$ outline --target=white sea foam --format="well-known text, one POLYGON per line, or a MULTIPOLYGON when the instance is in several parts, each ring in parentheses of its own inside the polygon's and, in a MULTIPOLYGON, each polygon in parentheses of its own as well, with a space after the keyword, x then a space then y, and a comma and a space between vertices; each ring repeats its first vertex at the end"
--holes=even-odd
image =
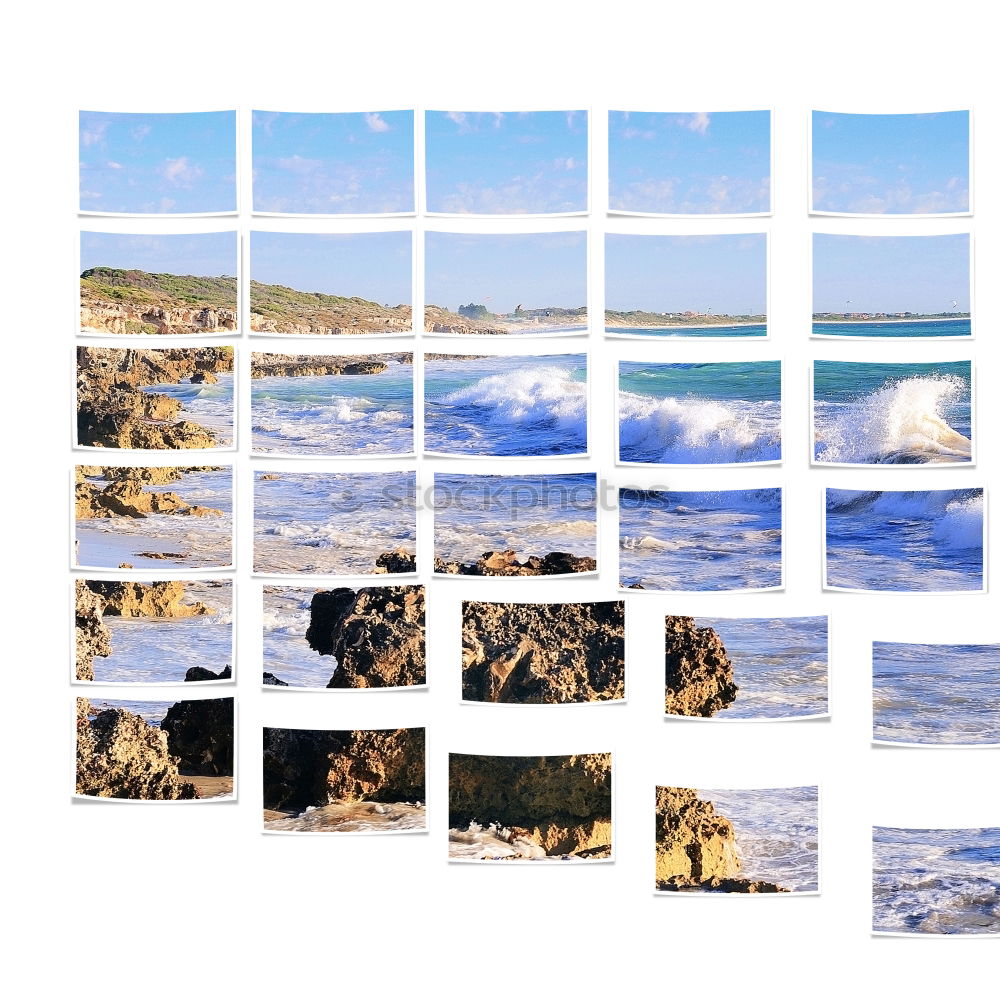
POLYGON ((780 458, 780 402, 718 401, 709 399, 657 398, 622 391, 618 396, 620 453, 622 460, 671 464, 721 464, 772 461, 780 458))
POLYGON ((964 499, 951 501, 947 506, 943 515, 935 526, 934 536, 936 541, 953 549, 973 549, 982 548, 984 543, 983 531, 984 499, 983 494, 964 499))
POLYGON ((816 458, 823 462, 852 464, 942 462, 970 461, 971 456, 971 440, 951 427, 946 417, 947 410, 968 394, 968 386, 963 379, 953 376, 923 376, 888 382, 870 394, 846 404, 816 403, 816 458))
POLYGON ((473 384, 445 395, 440 402, 455 406, 461 405, 474 406, 482 411, 487 424, 511 425, 554 424, 561 429, 581 429, 585 426, 587 389, 586 383, 573 380, 568 370, 556 367, 527 368, 484 377, 473 384))

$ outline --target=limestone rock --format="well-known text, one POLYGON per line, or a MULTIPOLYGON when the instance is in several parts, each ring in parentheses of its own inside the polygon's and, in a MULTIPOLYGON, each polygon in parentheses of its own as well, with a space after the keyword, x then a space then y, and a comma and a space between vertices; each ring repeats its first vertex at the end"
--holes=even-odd
POLYGON ((160 727, 167 736, 170 752, 178 758, 181 770, 200 775, 232 775, 234 760, 234 701, 231 697, 218 699, 186 700, 175 703, 167 712, 160 727))
MULTIPOLYGON (((299 355, 255 352, 251 354, 251 379, 278 376, 291 377, 306 376, 342 376, 380 374, 388 368, 387 362, 378 356, 299 355)), ((412 362, 412 355, 407 355, 406 360, 412 362)))
POLYGON ((425 801, 425 735, 423 729, 367 730, 336 731, 265 728, 263 748, 264 809, 303 809, 308 806, 323 806, 334 802, 372 800, 384 802, 425 801))
POLYGON ((467 601, 463 603, 463 696, 466 700, 531 704, 552 704, 620 699, 624 697, 624 650, 625 602, 601 602, 578 604, 510 604, 467 601))
POLYGON ((712 803, 698 798, 696 790, 659 785, 656 790, 656 880, 658 888, 694 887, 713 879, 723 879, 737 876, 740 866, 733 825, 727 818, 716 813, 712 803))
POLYGON ((667 616, 665 620, 665 712, 672 715, 710 717, 735 702, 738 690, 734 680, 732 663, 718 634, 712 628, 697 628, 693 618, 684 616, 667 616))
POLYGON ((426 683, 425 640, 425 599, 423 586, 365 587, 357 591, 347 588, 316 592, 312 599, 306 640, 319 654, 335 656, 338 667, 326 687, 335 688, 397 687, 419 685, 426 683))
POLYGON ((128 618, 184 618, 212 614, 214 610, 202 602, 184 603, 185 581, 168 581, 148 583, 121 581, 92 580, 87 582, 88 587, 104 601, 104 614, 128 618))
POLYGON ((376 558, 375 574, 399 574, 416 572, 416 558, 414 554, 401 549, 398 549, 382 553, 376 558))
POLYGON ((93 660, 95 656, 108 657, 112 652, 110 631, 103 623, 102 616, 105 610, 103 601, 88 585, 87 581, 77 579, 75 585, 75 630, 76 652, 76 679, 84 681, 94 681, 93 660))
POLYGON ((170 752, 166 734, 140 717, 118 707, 100 712, 93 720, 88 719, 89 703, 84 699, 79 699, 77 709, 77 759, 76 794, 99 797, 149 800, 198 798, 194 785, 183 780, 178 773, 177 761, 170 752))
POLYGON ((610 753, 531 757, 485 756, 449 754, 449 827, 464 829, 474 822, 484 825, 495 823, 510 830, 514 836, 525 836, 542 846, 548 854, 607 856, 611 847, 612 781, 610 753))
POLYGON ((560 552, 550 552, 543 557, 531 556, 522 563, 517 560, 517 554, 513 549, 497 552, 487 552, 474 563, 459 563, 435 558, 434 573, 483 576, 535 576, 560 575, 596 571, 596 559, 589 557, 582 557, 560 552))

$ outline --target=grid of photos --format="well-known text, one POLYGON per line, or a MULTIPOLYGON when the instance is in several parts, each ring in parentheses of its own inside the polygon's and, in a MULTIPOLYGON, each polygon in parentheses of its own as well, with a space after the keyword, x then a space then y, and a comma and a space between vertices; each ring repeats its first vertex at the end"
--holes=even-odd
MULTIPOLYGON (((969 639, 951 608, 987 590, 986 482, 975 470, 993 441, 976 419, 980 390, 973 314, 972 125, 969 111, 878 114, 814 110, 801 125, 807 140, 811 311, 796 327, 809 361, 784 356, 770 310, 775 114, 759 108, 675 112, 665 96, 643 110, 340 108, 79 113, 79 280, 72 432, 70 572, 75 625, 68 662, 76 724, 74 798, 134 802, 237 802, 238 684, 260 689, 261 717, 246 719, 263 781, 255 822, 261 834, 434 834, 440 863, 613 863, 618 855, 617 809, 639 817, 655 795, 654 897, 821 893, 821 774, 783 785, 767 765, 744 786, 709 771, 707 787, 650 786, 644 803, 615 797, 627 760, 606 737, 634 701, 683 741, 699 723, 712 741, 725 723, 757 723, 783 735, 830 720, 834 638, 851 616, 827 613, 888 594, 941 598, 932 643, 891 630, 871 635, 871 741, 894 753, 1000 747, 1000 644, 969 639), (786 508, 803 501, 793 467, 815 483, 822 572, 809 605, 786 578, 786 553, 798 540, 786 508), (444 701, 484 733, 478 747, 427 727, 432 707, 444 701), (553 743, 554 726, 574 715, 589 736, 553 743), (632 680, 662 654, 663 688, 632 680), (315 711, 335 702, 337 728, 318 728, 315 711), (260 676, 235 661, 248 647, 261 654, 260 676), (262 616, 253 636, 240 623, 249 601, 262 616), (607 188, 592 190, 596 159, 607 160, 607 188), (603 318, 590 293, 604 283, 603 318), (449 627, 450 656, 434 655, 449 627)), ((998 936, 1000 931, 1000 827, 950 826, 944 814, 938 827, 873 826, 872 934, 998 936)))

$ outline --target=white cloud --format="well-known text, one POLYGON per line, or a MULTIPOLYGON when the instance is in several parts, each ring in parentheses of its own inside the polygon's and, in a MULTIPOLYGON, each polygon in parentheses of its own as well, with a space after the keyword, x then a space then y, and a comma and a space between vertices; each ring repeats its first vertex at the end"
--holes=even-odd
POLYGON ((446 117, 461 128, 465 128, 467 126, 468 122, 467 114, 462 112, 449 111, 445 113, 446 117))
POLYGON ((280 169, 299 174, 306 174, 311 173, 318 169, 322 164, 320 160, 308 158, 296 154, 290 157, 278 158, 277 165, 280 169))
POLYGON ((710 117, 708 113, 704 112, 699 112, 690 116, 685 123, 687 128, 701 135, 706 134, 710 124, 710 117))
POLYGON ((202 176, 203 171, 197 164, 192 164, 186 156, 175 158, 168 158, 165 162, 160 171, 167 182, 175 186, 188 186, 202 176))
POLYGON ((152 127, 149 125, 140 125, 132 129, 130 134, 135 142, 140 142, 152 131, 152 127))
POLYGON ((118 170, 123 169, 123 165, 121 163, 111 160, 106 163, 106 166, 110 169, 118 170))
POLYGON ((96 123, 81 131, 80 139, 83 145, 87 147, 103 142, 108 128, 109 123, 106 121, 96 123))
POLYGON ((383 133, 390 130, 389 124, 383 119, 379 113, 365 113, 365 121, 370 131, 378 133, 383 133))

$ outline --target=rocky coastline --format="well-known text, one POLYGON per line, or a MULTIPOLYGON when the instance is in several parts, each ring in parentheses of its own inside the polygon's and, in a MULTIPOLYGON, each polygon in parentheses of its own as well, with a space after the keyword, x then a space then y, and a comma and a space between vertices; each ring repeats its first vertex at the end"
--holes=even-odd
POLYGON ((699 890, 709 892, 750 893, 771 893, 789 891, 775 883, 741 878, 739 874, 741 866, 733 825, 729 819, 717 813, 711 802, 700 799, 694 789, 658 786, 656 790, 656 863, 655 875, 657 891, 699 890))
POLYGON ((486 552, 474 562, 466 563, 445 560, 436 557, 434 561, 434 572, 438 574, 505 577, 514 576, 545 576, 592 572, 596 570, 596 560, 591 557, 583 557, 561 552, 551 552, 542 557, 532 555, 522 562, 518 561, 516 550, 486 552))
POLYGON ((100 519, 123 517, 140 519, 156 514, 198 517, 222 516, 223 510, 186 502, 174 491, 148 491, 143 484, 157 484, 171 482, 181 478, 185 472, 213 471, 219 467, 166 468, 78 466, 76 470, 75 497, 75 520, 100 519), (89 478, 112 479, 105 485, 90 482, 89 478))
POLYGON ((464 601, 462 607, 462 688, 464 701, 528 704, 561 704, 624 699, 625 604, 619 601, 576 604, 517 604, 464 601))
POLYGON ((547 857, 608 858, 612 852, 612 770, 610 753, 530 757, 486 756, 451 753, 449 757, 449 828, 461 831, 475 824, 495 827, 504 840, 513 845, 527 840, 543 849, 547 857))
POLYGON ((339 296, 316 292, 304 292, 284 286, 250 281, 250 328, 253 333, 324 336, 381 334, 407 334, 413 331, 412 308, 408 305, 385 306, 363 298, 339 296))
POLYGON ((143 392, 142 388, 164 384, 217 382, 216 373, 232 373, 234 366, 234 353, 232 347, 167 349, 163 350, 96 347, 78 347, 77 352, 77 442, 84 447, 155 450, 172 449, 204 449, 218 446, 217 434, 192 421, 177 419, 183 409, 182 401, 168 394, 143 392))
POLYGON ((718 634, 711 628, 697 627, 693 618, 684 616, 665 616, 665 712, 669 715, 708 718, 734 703, 739 689, 734 680, 733 665, 718 634))
POLYGON ((370 375, 379 374, 387 370, 391 361, 401 364, 412 364, 413 353, 400 353, 365 356, 342 355, 281 354, 256 352, 251 354, 251 378, 281 377, 370 375))

